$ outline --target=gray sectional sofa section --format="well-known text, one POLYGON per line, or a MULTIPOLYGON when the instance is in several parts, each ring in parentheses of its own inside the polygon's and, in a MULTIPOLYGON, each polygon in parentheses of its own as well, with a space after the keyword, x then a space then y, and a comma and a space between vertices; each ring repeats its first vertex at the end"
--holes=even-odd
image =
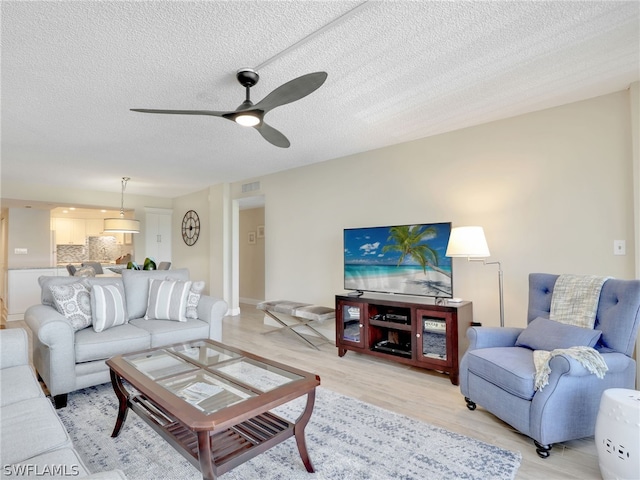
POLYGON ((28 338, 25 329, 0 329, 0 462, 2 470, 0 477, 5 478, 46 477, 64 477, 100 479, 124 479, 125 475, 119 470, 91 474, 74 449, 68 433, 59 418, 51 402, 44 394, 29 363, 28 338))
POLYGON ((197 307, 197 318, 184 321, 144 319, 147 307, 150 279, 189 281, 189 272, 186 268, 166 271, 145 271, 123 270, 121 277, 99 277, 83 279, 90 285, 118 285, 123 288, 129 322, 97 332, 91 327, 75 331, 67 318, 56 310, 50 288, 53 285, 64 285, 79 281, 77 277, 40 277, 40 283, 42 288, 41 305, 30 306, 25 313, 25 321, 33 333, 33 364, 54 398, 57 408, 64 407, 69 392, 110 381, 109 370, 105 363, 108 358, 120 354, 186 341, 204 338, 222 341, 222 320, 227 311, 226 301, 202 294, 197 307))

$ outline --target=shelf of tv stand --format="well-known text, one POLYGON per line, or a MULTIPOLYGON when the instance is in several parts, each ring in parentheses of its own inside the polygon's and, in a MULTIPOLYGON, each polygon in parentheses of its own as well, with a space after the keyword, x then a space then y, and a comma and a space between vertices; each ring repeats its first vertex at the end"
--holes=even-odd
POLYGON ((377 326, 383 328, 393 329, 401 331, 412 331, 412 326, 409 324, 404 324, 387 321, 378 321, 369 319, 368 323, 372 326, 377 326))
POLYGON ((339 357, 344 356, 348 350, 422 368, 434 370, 449 374, 452 384, 458 385, 459 363, 468 345, 466 335, 466 331, 473 321, 472 302, 464 302, 453 304, 436 305, 434 298, 394 295, 369 294, 359 297, 346 295, 336 295, 336 342, 339 357), (384 319, 390 315, 394 321, 384 319))

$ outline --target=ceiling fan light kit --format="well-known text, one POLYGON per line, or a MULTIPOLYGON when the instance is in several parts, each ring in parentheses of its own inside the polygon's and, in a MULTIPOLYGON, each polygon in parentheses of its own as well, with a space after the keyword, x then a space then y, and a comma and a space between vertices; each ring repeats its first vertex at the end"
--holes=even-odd
POLYGON ((241 113, 234 118, 235 122, 243 126, 248 127, 254 127, 260 123, 260 119, 257 115, 250 113, 241 113))
POLYGON ((127 182, 131 179, 128 177, 122 177, 121 204, 120 214, 119 217, 113 218, 104 218, 103 233, 139 233, 140 229, 140 222, 137 220, 124 218, 124 193, 127 182))
POLYGON ((195 115, 204 115, 221 117, 235 122, 242 126, 255 128, 267 141, 276 146, 287 149, 290 145, 289 140, 280 132, 264 122, 264 116, 272 109, 298 100, 317 90, 325 81, 327 77, 327 72, 315 72, 298 77, 278 87, 259 102, 254 105, 250 98, 250 89, 259 82, 259 75, 255 70, 248 68, 242 68, 237 71, 236 76, 237 80, 246 90, 246 99, 235 111, 187 110, 140 109, 130 109, 132 111, 147 113, 195 115))

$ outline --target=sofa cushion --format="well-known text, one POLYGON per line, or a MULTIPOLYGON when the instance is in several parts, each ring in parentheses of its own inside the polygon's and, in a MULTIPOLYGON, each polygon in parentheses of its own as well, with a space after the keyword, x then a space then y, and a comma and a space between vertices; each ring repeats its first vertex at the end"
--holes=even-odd
POLYGON ((197 309, 201 295, 204 289, 205 285, 205 281, 197 281, 193 282, 187 298, 186 318, 197 319, 198 317, 197 309))
POLYGON ((0 375, 2 380, 0 383, 0 406, 4 406, 24 400, 32 398, 45 397, 39 382, 38 382, 32 369, 29 365, 21 365, 2 369, 0 375))
POLYGON ((116 284, 112 285, 94 285, 91 292, 91 305, 93 320, 93 331, 100 332, 114 326, 127 324, 128 318, 125 303, 123 287, 116 284))
POLYGON ((516 341, 516 346, 528 347, 533 350, 544 350, 549 351, 577 346, 586 346, 591 347, 595 346, 602 333, 602 331, 562 323, 544 318, 537 318, 531 321, 518 337, 516 341))
POLYGON ((98 360, 105 360, 113 356, 134 351, 150 348, 150 336, 148 332, 129 324, 125 324, 110 328, 101 332, 96 332, 92 329, 87 329, 76 332, 75 337, 75 349, 76 363, 86 362, 98 360))
POLYGON ((149 293, 147 309, 145 315, 145 319, 171 320, 183 322, 187 320, 186 316, 187 300, 192 283, 191 281, 149 279, 149 293))
POLYGON ((533 350, 521 347, 495 347, 468 351, 466 355, 473 357, 468 362, 468 368, 469 372, 520 398, 530 400, 535 393, 534 386, 535 367, 533 361, 533 350))
POLYGON ((69 320, 74 330, 78 331, 91 325, 92 320, 91 309, 91 298, 89 290, 86 285, 80 282, 76 282, 68 285, 52 285, 50 288, 57 310, 69 320))
POLYGON ((184 322, 177 322, 169 320, 147 320, 143 319, 138 319, 130 320, 129 324, 140 328, 148 332, 151 336, 151 347, 158 347, 170 344, 206 338, 209 336, 209 324, 201 320, 188 319, 184 322))
POLYGON ((130 320, 144 317, 147 308, 149 293, 149 279, 176 280, 189 281, 189 273, 188 269, 179 269, 164 271, 142 271, 126 269, 122 271, 122 279, 124 286, 127 312, 130 320))
POLYGON ((68 434, 58 417, 50 400, 43 397, 29 399, 1 407, 1 414, 2 427, 0 431, 2 450, 2 461, 3 465, 16 463, 58 448, 71 447, 71 441, 68 434))

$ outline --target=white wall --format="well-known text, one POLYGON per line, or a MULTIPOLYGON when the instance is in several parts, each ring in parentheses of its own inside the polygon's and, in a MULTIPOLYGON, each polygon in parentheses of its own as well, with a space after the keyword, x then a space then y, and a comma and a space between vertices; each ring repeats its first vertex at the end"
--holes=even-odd
POLYGON ((239 211, 239 297, 243 303, 255 304, 265 300, 265 238, 258 238, 257 233, 257 229, 260 225, 264 226, 264 208, 253 208, 239 211), (249 232, 253 232, 255 236, 255 243, 250 244, 248 240, 249 232))
MULTIPOLYGON (((506 326, 525 326, 529 272, 580 273, 634 278, 635 253, 631 137, 629 92, 625 91, 581 102, 283 172, 261 178, 261 192, 268 199, 265 220, 270 239, 266 243, 266 298, 281 298, 333 306, 335 294, 343 292, 342 230, 351 227, 451 221, 455 225, 481 225, 485 229, 493 260, 501 261, 504 269, 506 326), (626 240, 627 256, 613 256, 614 239, 626 240)), ((486 325, 498 325, 499 313, 497 268, 454 258, 454 294, 474 302, 474 319, 486 325)))
MULTIPOLYGON (((635 252, 636 250, 635 266, 636 278, 640 279, 640 82, 636 82, 630 86, 630 106, 632 149, 633 174, 634 192, 634 211, 633 218, 636 219, 635 224, 635 252)), ((638 359, 640 348, 640 334, 636 342, 635 358, 638 359)), ((640 388, 640 368, 636 368, 636 388, 640 388)))
POLYGON ((195 193, 174 199, 173 204, 172 229, 173 234, 172 243, 172 268, 189 268, 191 279, 195 281, 205 280, 205 293, 210 293, 210 275, 209 268, 211 225, 209 218, 209 190, 203 190, 195 193), (182 238, 182 223, 185 213, 190 210, 196 211, 200 220, 200 235, 195 244, 191 246, 186 245, 182 238))
POLYGON ((51 223, 49 210, 20 208, 9 208, 7 217, 8 221, 7 226, 8 233, 7 250, 7 268, 36 267, 44 267, 51 266, 52 245, 51 240, 51 223), (15 254, 15 248, 27 249, 27 254, 15 254))

